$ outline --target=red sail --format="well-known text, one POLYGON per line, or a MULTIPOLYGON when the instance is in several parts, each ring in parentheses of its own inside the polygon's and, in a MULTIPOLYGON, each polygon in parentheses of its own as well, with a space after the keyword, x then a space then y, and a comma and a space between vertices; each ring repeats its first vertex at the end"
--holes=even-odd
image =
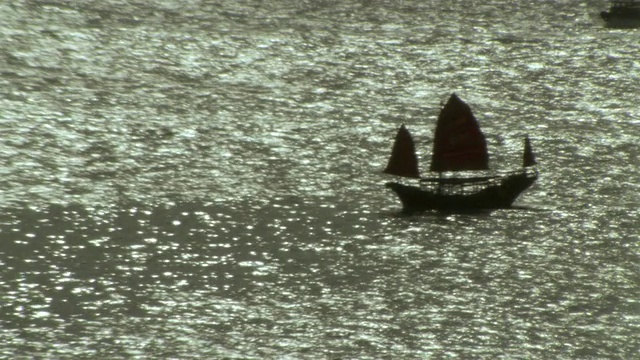
POLYGON ((392 149, 392 153, 384 173, 400 176, 416 178, 419 178, 418 163, 413 140, 411 135, 403 124, 400 128, 396 136, 394 144, 392 149))
POLYGON ((452 94, 448 101, 439 114, 436 128, 432 159, 430 170, 435 172, 474 170, 488 170, 488 154, 486 140, 469 106, 460 99, 456 94, 452 94))
POLYGON ((526 136, 525 139, 525 144, 523 158, 523 167, 527 167, 536 165, 537 163, 534 156, 530 141, 528 136, 526 136))

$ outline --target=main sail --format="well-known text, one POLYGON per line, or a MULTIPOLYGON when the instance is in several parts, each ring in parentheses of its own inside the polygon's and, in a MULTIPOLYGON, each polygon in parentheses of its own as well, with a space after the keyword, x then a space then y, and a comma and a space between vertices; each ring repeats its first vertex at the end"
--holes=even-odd
POLYGON ((487 170, 489 161, 486 140, 469 106, 465 103, 454 93, 442 109, 437 120, 431 165, 430 170, 436 172, 473 170, 487 170))
POLYGON ((398 131, 394 143, 391 156, 383 173, 405 177, 420 178, 419 174, 417 157, 415 151, 415 146, 411 135, 403 124, 398 131))

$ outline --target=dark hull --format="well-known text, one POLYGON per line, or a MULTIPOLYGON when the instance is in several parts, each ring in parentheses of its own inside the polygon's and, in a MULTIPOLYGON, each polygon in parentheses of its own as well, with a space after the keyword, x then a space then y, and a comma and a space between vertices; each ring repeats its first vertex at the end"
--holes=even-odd
POLYGON ((447 190, 425 189, 415 186, 410 186, 394 182, 390 182, 385 185, 394 191, 399 197, 403 206, 403 212, 410 213, 428 210, 440 210, 463 211, 487 209, 509 208, 520 194, 534 183, 539 175, 536 171, 524 171, 515 173, 493 181, 475 191, 466 193, 447 190))
POLYGON ((624 8, 613 8, 608 11, 602 11, 600 15, 605 22, 607 27, 612 28, 635 28, 640 27, 640 8, 637 7, 631 8, 622 7, 624 8))

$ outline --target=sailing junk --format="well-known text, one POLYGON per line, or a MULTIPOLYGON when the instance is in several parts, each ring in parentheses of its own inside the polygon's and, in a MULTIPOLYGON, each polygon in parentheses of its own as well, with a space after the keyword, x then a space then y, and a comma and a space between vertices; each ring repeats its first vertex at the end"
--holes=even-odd
POLYGON ((420 179, 420 186, 411 186, 391 181, 385 185, 392 189, 399 197, 403 205, 403 211, 409 213, 417 211, 433 209, 454 210, 464 210, 506 208, 510 206, 520 194, 534 183, 538 176, 537 170, 533 167, 536 163, 529 138, 525 137, 525 143, 522 169, 500 176, 452 177, 442 177, 443 172, 450 172, 488 170, 488 154, 486 140, 469 106, 460 99, 456 94, 452 94, 440 113, 437 122, 430 170, 439 173, 438 177, 420 178, 414 144, 411 135, 403 124, 400 128, 394 142, 392 153, 384 172, 393 175, 420 179))

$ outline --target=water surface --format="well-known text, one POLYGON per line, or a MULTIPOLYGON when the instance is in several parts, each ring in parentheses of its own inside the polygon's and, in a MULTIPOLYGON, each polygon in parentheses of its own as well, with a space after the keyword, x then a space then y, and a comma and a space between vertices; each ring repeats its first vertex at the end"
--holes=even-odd
POLYGON ((547 1, 515 4, 504 1, 293 1, 253 2, 148 1, 143 3, 110 0, 81 2, 23 1, 0 4, 0 105, 0 269, 0 357, 103 358, 535 358, 634 358, 639 356, 640 288, 638 217, 640 111, 636 99, 640 84, 638 30, 606 30, 596 16, 604 6, 599 2, 547 1), (382 185, 390 179, 382 174, 397 126, 407 124, 417 141, 422 169, 428 168, 433 128, 440 104, 454 91, 472 106, 488 139, 492 169, 509 170, 519 165, 523 135, 530 135, 541 171, 539 181, 518 200, 516 209, 477 214, 424 214, 400 217, 398 200, 382 185))

